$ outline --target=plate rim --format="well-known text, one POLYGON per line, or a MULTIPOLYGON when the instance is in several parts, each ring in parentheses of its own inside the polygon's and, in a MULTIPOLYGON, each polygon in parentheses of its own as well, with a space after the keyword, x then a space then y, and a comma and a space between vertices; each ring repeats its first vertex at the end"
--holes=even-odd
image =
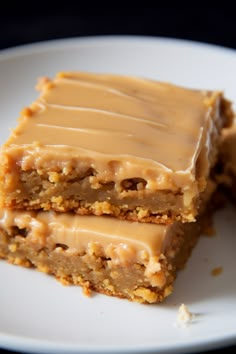
POLYGON ((121 346, 117 349, 117 345, 108 345, 108 346, 99 344, 89 345, 65 344, 61 342, 45 340, 42 343, 40 339, 37 339, 12 335, 2 335, 0 332, 0 342, 1 344, 0 349, 13 350, 19 351, 19 346, 21 351, 32 354, 62 354, 66 353, 71 354, 120 354, 124 353, 131 354, 152 354, 156 353, 167 354, 173 354, 196 353, 199 351, 205 351, 224 348, 225 346, 235 345, 236 338, 236 334, 232 334, 223 340, 219 338, 215 338, 214 342, 210 341, 206 338, 200 342, 197 340, 190 344, 183 345, 183 343, 173 344, 171 346, 167 347, 163 345, 158 347, 153 345, 147 346, 146 345, 137 347, 133 345, 127 346, 128 345, 121 346), (1 340, 2 337, 6 337, 4 341, 1 340))
POLYGON ((0 52, 0 62, 3 60, 8 60, 12 57, 25 55, 34 54, 43 50, 51 51, 56 50, 65 46, 69 47, 77 44, 87 46, 99 42, 99 44, 108 44, 112 42, 114 45, 114 41, 118 43, 125 42, 127 43, 132 41, 132 42, 140 45, 144 43, 149 44, 154 44, 158 42, 164 44, 175 44, 179 46, 185 45, 189 46, 196 48, 209 50, 236 55, 236 48, 227 47, 227 46, 210 43, 188 39, 180 38, 159 36, 137 35, 131 35, 109 34, 107 35, 97 35, 85 36, 77 37, 79 36, 51 39, 22 44, 1 49, 0 52))

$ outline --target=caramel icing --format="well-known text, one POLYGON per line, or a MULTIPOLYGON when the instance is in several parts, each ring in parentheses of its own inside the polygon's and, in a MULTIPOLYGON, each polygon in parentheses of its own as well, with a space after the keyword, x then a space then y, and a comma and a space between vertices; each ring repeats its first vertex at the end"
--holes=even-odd
POLYGON ((45 80, 39 85, 42 92, 38 100, 22 113, 19 126, 15 129, 11 137, 5 145, 4 150, 15 158, 24 170, 30 166, 39 170, 52 162, 64 160, 65 170, 70 170, 71 159, 77 159, 82 163, 92 166, 96 171, 96 183, 114 181, 116 190, 119 190, 122 180, 129 178, 143 178, 146 183, 145 189, 162 189, 190 192, 186 200, 187 205, 198 192, 199 186, 195 178, 204 178, 208 176, 210 165, 209 158, 211 146, 210 142, 214 129, 214 120, 220 122, 218 108, 222 95, 219 91, 214 93, 186 89, 173 85, 140 78, 100 74, 71 72, 59 73, 53 81, 45 80))
POLYGON ((69 247, 68 251, 75 250, 80 254, 99 250, 113 261, 124 265, 129 263, 142 262, 158 259, 161 254, 165 252, 170 243, 172 237, 181 224, 177 222, 168 226, 140 223, 136 222, 122 221, 118 219, 102 216, 98 217, 94 216, 83 216, 66 213, 45 212, 16 211, 8 209, 0 209, 0 227, 6 231, 15 227, 21 230, 26 230, 26 236, 35 247, 42 248, 51 244, 53 246, 60 245, 69 247))

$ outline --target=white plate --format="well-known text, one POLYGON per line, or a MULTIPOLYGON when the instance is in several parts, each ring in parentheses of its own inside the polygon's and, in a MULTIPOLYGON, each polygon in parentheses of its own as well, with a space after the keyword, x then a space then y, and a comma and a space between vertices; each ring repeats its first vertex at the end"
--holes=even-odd
MULTIPOLYGON (((115 353, 119 352, 132 353, 168 353, 189 352, 218 347, 236 342, 236 256, 236 239, 234 232, 236 225, 236 210, 229 208, 218 213, 216 219, 217 233, 215 237, 201 239, 184 271, 180 272, 175 284, 175 292, 163 304, 148 306, 95 294, 92 298, 86 298, 79 287, 64 287, 57 282, 53 278, 37 272, 10 265, 0 260, 0 346, 15 350, 45 353, 115 353), (191 325, 185 328, 175 326, 178 307, 184 302, 195 315, 195 319, 191 325), (211 274, 211 270, 216 267, 223 267, 223 273, 215 278, 211 274)), ((37 77, 47 75, 52 76, 59 70, 80 70, 138 75, 172 82, 191 87, 225 90, 226 95, 236 102, 236 51, 184 41, 138 37, 95 37, 55 41, 6 50, 0 54, 0 103, 1 121, 0 142, 4 141, 8 135, 9 128, 15 125, 18 112, 38 95, 33 90, 37 77)))

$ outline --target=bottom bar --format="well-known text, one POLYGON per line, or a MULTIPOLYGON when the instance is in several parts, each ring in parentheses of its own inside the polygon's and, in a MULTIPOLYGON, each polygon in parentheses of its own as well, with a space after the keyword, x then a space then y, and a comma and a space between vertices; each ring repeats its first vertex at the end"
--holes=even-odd
POLYGON ((29 267, 35 267, 39 270, 53 275, 65 284, 74 284, 82 286, 86 294, 90 294, 90 289, 102 293, 143 303, 151 303, 160 302, 172 292, 174 280, 178 269, 183 267, 203 229, 204 223, 203 217, 194 223, 184 223, 176 222, 167 226, 124 221, 104 216, 82 216, 64 213, 58 214, 54 212, 30 212, 6 210, 0 210, 0 258, 5 258, 12 263, 29 267))

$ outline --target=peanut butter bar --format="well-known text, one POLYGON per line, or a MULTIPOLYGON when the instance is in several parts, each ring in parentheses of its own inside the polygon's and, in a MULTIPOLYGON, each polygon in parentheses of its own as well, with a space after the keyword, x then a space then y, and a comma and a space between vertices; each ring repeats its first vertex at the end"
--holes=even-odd
POLYGON ((141 78, 100 74, 69 72, 57 74, 53 80, 42 79, 38 86, 41 92, 40 97, 22 112, 18 125, 2 148, 0 156, 0 204, 3 208, 68 212, 72 211, 78 214, 110 215, 129 220, 167 224, 177 220, 184 222, 194 221, 205 192, 210 173, 216 162, 221 128, 230 125, 233 115, 230 102, 226 100, 221 92, 193 90, 141 78))
POLYGON ((57 213, 53 211, 43 212, 2 209, 0 213, 0 258, 4 258, 14 264, 29 267, 35 267, 39 270, 53 275, 64 284, 71 284, 80 285, 84 288, 84 292, 89 295, 91 290, 117 297, 124 298, 142 303, 151 303, 160 302, 172 292, 177 269, 182 268, 189 256, 203 227, 203 218, 194 223, 186 223, 176 222, 170 225, 161 225, 146 223, 133 222, 105 216, 83 216, 72 213, 57 213))

